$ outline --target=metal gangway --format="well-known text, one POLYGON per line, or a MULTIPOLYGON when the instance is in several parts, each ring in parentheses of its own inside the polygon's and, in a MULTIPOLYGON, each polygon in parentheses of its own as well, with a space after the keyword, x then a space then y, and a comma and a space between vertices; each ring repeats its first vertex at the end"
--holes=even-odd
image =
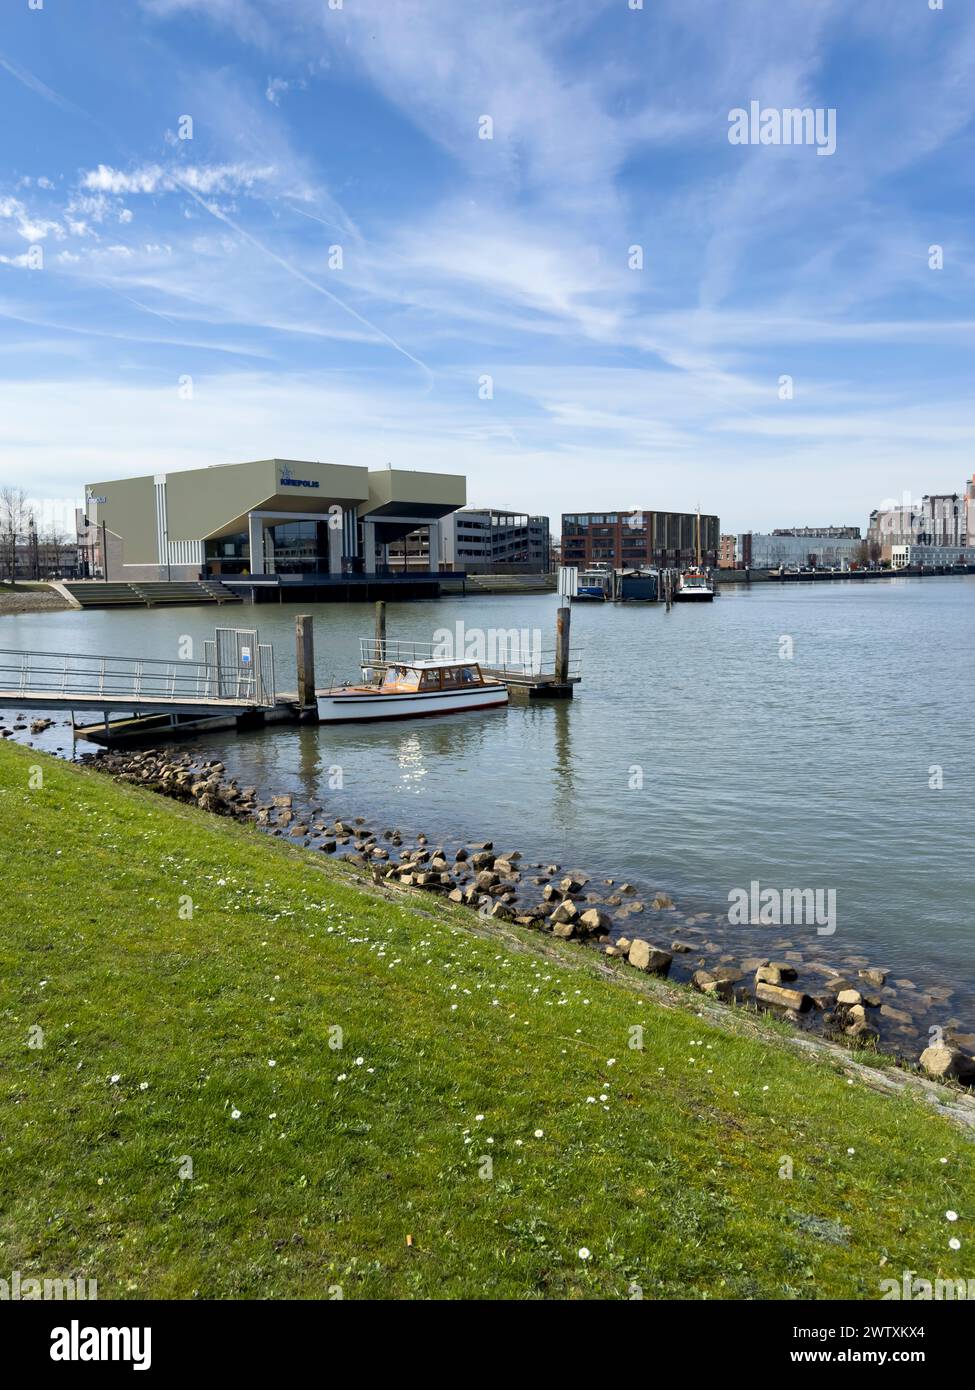
MULTIPOLYGON (((512 686, 534 688, 558 684, 555 648, 544 648, 529 639, 526 643, 519 629, 488 629, 483 643, 475 640, 473 650, 454 650, 455 644, 452 640, 440 643, 419 642, 408 639, 360 638, 360 664, 364 672, 382 672, 391 666, 410 666, 420 662, 468 659, 479 664, 483 674, 512 686)), ((567 682, 574 685, 581 681, 581 662, 578 653, 570 653, 568 660, 567 682)))
POLYGON ((204 640, 204 661, 80 653, 65 653, 0 649, 0 708, 91 710, 105 713, 121 711, 132 714, 163 713, 200 716, 245 713, 275 706, 273 647, 259 642, 256 630, 216 629, 213 639, 204 640))

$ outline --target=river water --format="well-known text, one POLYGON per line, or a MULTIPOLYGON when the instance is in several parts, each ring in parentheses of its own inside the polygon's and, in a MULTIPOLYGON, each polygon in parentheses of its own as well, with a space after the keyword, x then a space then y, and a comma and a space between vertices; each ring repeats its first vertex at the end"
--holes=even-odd
MULTIPOLYGON (((633 883, 644 898, 655 890, 669 893, 683 911, 727 915, 730 893, 751 885, 835 892, 835 934, 808 925, 784 931, 792 941, 860 957, 918 981, 953 985, 952 1016, 975 1024, 975 939, 971 887, 975 813, 975 664, 975 576, 724 588, 715 604, 699 606, 573 606, 572 635, 584 675, 573 702, 512 701, 508 709, 396 724, 310 728, 282 726, 247 735, 217 734, 190 744, 266 794, 291 791, 299 801, 441 841, 493 840, 497 847, 633 883)), ((192 636, 198 658, 215 622, 256 626, 275 647, 278 690, 294 689, 294 606, 59 612, 0 618, 3 647, 173 657, 181 637, 192 636)), ((526 629, 551 647, 558 600, 553 596, 484 596, 388 605, 388 636, 430 641, 437 629, 526 629)), ((358 637, 371 633, 371 605, 314 605, 318 683, 358 678, 358 637)), ((70 736, 62 725, 35 742, 70 747, 70 736)))

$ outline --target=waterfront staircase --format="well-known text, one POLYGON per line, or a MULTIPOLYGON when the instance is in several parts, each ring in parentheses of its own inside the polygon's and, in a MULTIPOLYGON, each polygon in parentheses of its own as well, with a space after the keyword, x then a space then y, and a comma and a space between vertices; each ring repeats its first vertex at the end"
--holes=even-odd
POLYGON ((241 597, 218 581, 134 581, 120 582, 90 580, 86 581, 63 581, 55 587, 69 598, 73 605, 84 608, 146 607, 241 603, 241 597))
POLYGON ((466 591, 470 594, 529 594, 554 592, 557 585, 557 576, 553 574, 527 574, 515 575, 483 573, 485 574, 467 574, 465 581, 466 591))

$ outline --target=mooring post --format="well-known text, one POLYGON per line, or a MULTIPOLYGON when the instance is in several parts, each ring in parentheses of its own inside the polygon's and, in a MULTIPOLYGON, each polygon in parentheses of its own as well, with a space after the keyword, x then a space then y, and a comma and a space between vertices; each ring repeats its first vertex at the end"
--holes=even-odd
POLYGON ((384 661, 386 654, 386 601, 378 600, 375 605, 375 655, 379 661, 384 661))
POLYGON ((317 699, 316 694, 313 628, 313 619, 311 615, 299 614, 296 618, 296 663, 298 688, 297 695, 300 722, 317 722, 317 699))
POLYGON ((556 684, 564 686, 569 684, 570 627, 571 609, 567 605, 557 610, 556 635, 555 674, 556 684))

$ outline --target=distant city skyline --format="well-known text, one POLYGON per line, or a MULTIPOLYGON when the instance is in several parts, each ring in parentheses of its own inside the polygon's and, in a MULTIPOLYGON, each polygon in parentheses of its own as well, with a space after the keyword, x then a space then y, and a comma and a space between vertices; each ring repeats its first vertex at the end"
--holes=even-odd
POLYGON ((470 503, 542 515, 640 508, 718 514, 723 532, 867 523, 871 511, 902 495, 962 491, 973 470, 973 252, 969 213, 975 103, 975 6, 809 0, 653 0, 635 11, 623 0, 385 2, 381 0, 94 0, 83 7, 9 5, 0 34, 0 115, 8 136, 0 163, 0 479, 40 499, 81 499, 85 480, 280 456, 466 474, 470 503), (732 113, 761 113, 751 127, 745 144, 730 139, 732 113))

